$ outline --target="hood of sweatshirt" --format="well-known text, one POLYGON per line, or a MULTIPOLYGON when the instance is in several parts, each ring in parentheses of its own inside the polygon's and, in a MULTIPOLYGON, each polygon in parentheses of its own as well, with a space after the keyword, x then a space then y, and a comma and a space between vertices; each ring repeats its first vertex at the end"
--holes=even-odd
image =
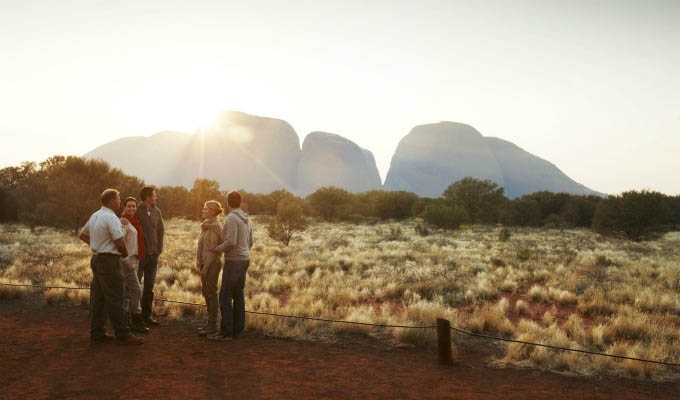
POLYGON ((232 213, 236 215, 246 224, 248 224, 249 220, 249 215, 239 208, 240 209, 236 209, 231 212, 232 213))

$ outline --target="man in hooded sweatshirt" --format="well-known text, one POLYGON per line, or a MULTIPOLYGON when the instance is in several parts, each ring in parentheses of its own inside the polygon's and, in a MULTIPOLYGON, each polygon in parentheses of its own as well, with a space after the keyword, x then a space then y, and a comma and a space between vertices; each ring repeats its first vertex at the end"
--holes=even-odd
POLYGON ((230 191, 227 196, 228 209, 229 213, 224 224, 222 232, 223 242, 210 251, 218 253, 225 252, 225 258, 219 299, 221 315, 220 331, 207 336, 210 340, 229 340, 240 335, 243 331, 245 326, 245 307, 244 290, 247 270, 250 262, 249 252, 253 245, 252 226, 248 214, 241 210, 241 195, 236 191, 230 191))

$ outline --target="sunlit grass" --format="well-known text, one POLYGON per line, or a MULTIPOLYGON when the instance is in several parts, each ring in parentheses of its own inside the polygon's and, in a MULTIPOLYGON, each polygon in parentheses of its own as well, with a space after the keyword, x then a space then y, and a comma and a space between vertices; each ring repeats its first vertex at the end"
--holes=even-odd
MULTIPOLYGON (((506 241, 499 240, 499 227, 474 226, 455 232, 433 230, 427 237, 418 235, 415 221, 369 225, 314 223, 287 247, 268 238, 264 225, 255 218, 255 241, 246 286, 246 305, 249 310, 394 325, 434 325, 437 318, 447 318, 455 326, 478 332, 567 347, 680 363, 680 235, 673 232, 656 241, 637 243, 602 237, 586 230, 514 229, 506 241)), ((89 249, 70 234, 42 228, 37 237, 21 226, 4 227, 0 235, 0 281, 85 286, 90 282, 89 249)), ((515 344, 500 344, 505 354, 494 363, 585 374, 608 373, 663 380, 677 378, 677 371, 654 365, 589 356, 515 344)), ((160 258, 155 297, 202 303, 199 278, 194 266, 194 251, 200 227, 196 221, 167 220, 165 253, 160 258)), ((437 342, 434 329, 377 328, 368 326, 274 318, 248 314, 247 329, 281 337, 325 339, 338 335, 367 335, 411 345, 434 346, 437 342)), ((204 309, 186 305, 159 303, 156 310, 170 319, 204 314, 204 309)), ((88 303, 87 292, 72 293, 57 289, 44 292, 46 302, 88 303)), ((0 299, 21 296, 26 290, 0 287, 0 299)), ((465 341, 456 334, 457 345, 465 346, 465 341)))

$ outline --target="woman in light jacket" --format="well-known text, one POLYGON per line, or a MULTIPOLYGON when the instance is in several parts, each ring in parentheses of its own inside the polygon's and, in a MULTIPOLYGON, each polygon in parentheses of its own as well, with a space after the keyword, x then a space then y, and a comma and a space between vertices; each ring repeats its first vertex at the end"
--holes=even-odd
POLYGON ((210 250, 223 241, 222 234, 222 225, 216 218, 223 213, 222 204, 213 200, 205 202, 202 212, 201 232, 198 240, 197 249, 197 268, 201 276, 202 293, 206 302, 208 313, 208 320, 204 327, 198 328, 198 334, 204 336, 218 332, 217 321, 219 306, 217 287, 218 276, 222 268, 220 256, 210 250))
POLYGON ((142 229, 139 221, 135 215, 137 207, 137 200, 133 197, 127 197, 123 203, 123 212, 121 216, 121 222, 123 227, 124 239, 128 253, 128 257, 121 259, 121 267, 125 280, 125 287, 124 308, 126 312, 131 311, 129 323, 131 329, 136 332, 143 333, 149 333, 149 328, 144 324, 141 314, 141 307, 140 302, 142 294, 142 289, 137 275, 140 260, 144 255, 144 238, 142 229))

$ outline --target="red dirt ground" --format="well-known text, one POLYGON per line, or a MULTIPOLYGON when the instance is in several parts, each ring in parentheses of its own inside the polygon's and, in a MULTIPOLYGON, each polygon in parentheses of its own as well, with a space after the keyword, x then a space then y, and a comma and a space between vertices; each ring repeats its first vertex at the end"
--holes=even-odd
POLYGON ((459 350, 459 360, 454 366, 437 365, 435 352, 431 350, 395 347, 374 339, 357 336, 345 336, 332 343, 307 342, 279 339, 253 334, 231 342, 211 342, 194 334, 196 320, 170 321, 146 336, 147 344, 134 347, 121 347, 111 344, 90 345, 89 341, 87 308, 82 306, 47 306, 39 296, 31 295, 15 300, 0 300, 0 399, 59 399, 196 398, 275 399, 364 398, 552 399, 678 399, 680 383, 661 383, 615 378, 580 378, 532 370, 490 368, 485 362, 493 352, 488 343, 471 341, 459 350))

